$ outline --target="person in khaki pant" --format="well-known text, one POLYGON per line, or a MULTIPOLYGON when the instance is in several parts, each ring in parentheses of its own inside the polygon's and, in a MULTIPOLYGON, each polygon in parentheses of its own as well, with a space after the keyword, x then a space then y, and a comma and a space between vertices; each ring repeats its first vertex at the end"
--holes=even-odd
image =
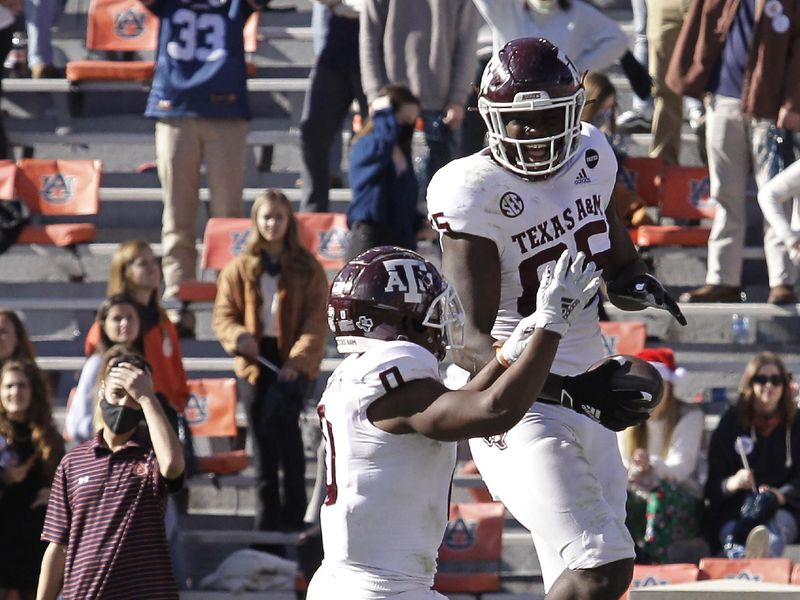
MULTIPOLYGON (((181 0, 145 0, 146 5, 160 20, 158 57, 145 115, 157 119, 155 142, 159 178, 162 186, 164 207, 162 221, 163 267, 165 285, 164 300, 174 299, 182 281, 195 278, 197 257, 195 250, 201 164, 205 164, 206 176, 211 197, 209 217, 242 217, 242 190, 244 185, 247 125, 250 115, 247 93, 243 29, 252 12, 266 6, 269 0, 198 0, 188 3, 181 0)), ((182 337, 194 336, 193 314, 169 314, 182 337)))
POLYGON ((650 156, 664 159, 668 163, 678 165, 681 139, 680 135, 683 122, 683 97, 670 89, 665 83, 665 79, 670 59, 677 42, 683 21, 689 4, 689 0, 647 0, 647 30, 649 71, 654 83, 654 110, 651 130, 652 134, 650 156))

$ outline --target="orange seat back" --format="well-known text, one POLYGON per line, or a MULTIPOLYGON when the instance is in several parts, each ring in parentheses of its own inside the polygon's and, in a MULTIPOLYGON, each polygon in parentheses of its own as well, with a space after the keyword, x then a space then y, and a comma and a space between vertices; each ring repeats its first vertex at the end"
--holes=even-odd
POLYGON ((210 218, 206 225, 203 240, 203 252, 201 258, 201 269, 206 270, 220 271, 234 258, 243 252, 247 241, 251 224, 250 218, 210 218))
POLYGON ((99 209, 99 194, 102 166, 100 160, 58 160, 24 159, 19 161, 16 176, 16 184, 17 192, 30 208, 31 212, 49 216, 78 215, 96 215, 99 209))
POLYGON ((89 9, 87 23, 87 39, 86 44, 88 49, 108 51, 156 51, 159 21, 139 0, 92 0, 89 9))
POLYGON ((190 394, 184 413, 194 436, 201 437, 226 437, 231 438, 237 435, 236 415, 237 387, 235 378, 209 378, 207 379, 191 379, 187 381, 190 394))
POLYGON ((610 322, 605 321, 600 323, 601 332, 606 350, 610 354, 620 354, 635 355, 642 350, 645 346, 647 332, 646 323, 637 321, 632 321, 610 322))
POLYGON ((661 183, 665 167, 665 164, 662 158, 640 157, 627 157, 624 162, 624 167, 630 173, 637 193, 648 206, 658 206, 661 198, 661 183))
POLYGON ((644 565, 638 564, 634 565, 633 577, 628 592, 624 597, 625 600, 629 597, 629 590, 647 587, 680 583, 696 582, 699 578, 700 571, 696 565, 687 563, 677 563, 675 564, 653 565, 644 565))
MULTIPOLYGON (((348 230, 345 213, 294 213, 298 223, 300 241, 304 247, 308 249, 326 269, 338 269, 344 265, 347 249, 348 230)), ((207 223, 204 235, 204 246, 201 258, 201 268, 218 271, 245 249, 251 225, 250 218, 210 218, 207 223)))
POLYGON ((682 220, 693 220, 713 218, 716 206, 716 202, 710 198, 710 181, 707 167, 691 167, 668 165, 665 169, 662 185, 661 215, 665 217, 682 220))
POLYGON ((347 253, 349 234, 346 214, 342 213, 296 213, 299 229, 300 241, 308 250, 312 252, 325 269, 339 269, 344 266, 347 253))
POLYGON ((699 566, 704 579, 736 579, 785 584, 789 583, 792 564, 790 558, 739 559, 713 558, 705 558, 700 561, 699 566))
POLYGON ((9 200, 14 198, 15 194, 17 171, 17 164, 12 160, 0 160, 0 200, 9 200))
POLYGON ((488 503, 454 503, 450 505, 449 519, 442 543, 439 549, 438 561, 440 569, 435 578, 434 589, 444 593, 479 593, 499 590, 499 569, 502 550, 502 535, 504 523, 505 509, 502 503, 496 502, 488 503), (460 563, 469 562, 469 572, 448 570, 448 563, 460 563), (485 563, 476 567, 475 562, 485 563))
POLYGON ((791 584, 800 585, 800 562, 794 565, 791 576, 790 582, 791 584))

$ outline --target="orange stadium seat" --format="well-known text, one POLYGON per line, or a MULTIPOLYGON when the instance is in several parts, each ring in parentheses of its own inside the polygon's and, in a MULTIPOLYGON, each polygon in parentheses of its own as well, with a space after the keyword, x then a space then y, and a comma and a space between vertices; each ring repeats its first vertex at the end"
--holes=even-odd
POLYGON ((477 594, 499 590, 500 582, 499 572, 502 549, 502 535, 504 523, 505 509, 501 502, 489 503, 466 503, 450 505, 449 520, 439 552, 439 570, 435 577, 434 589, 442 593, 464 593, 477 594))
POLYGON ((622 600, 628 600, 630 589, 681 583, 696 582, 699 578, 700 571, 696 565, 688 563, 677 563, 675 564, 651 565, 644 565, 638 564, 634 565, 633 577, 627 593, 624 595, 622 600))
POLYGON ((16 243, 50 245, 68 249, 76 259, 81 271, 80 279, 85 278, 85 271, 77 251, 77 244, 94 242, 96 235, 96 225, 86 222, 74 222, 75 217, 96 216, 99 210, 99 192, 102 169, 102 162, 98 160, 59 160, 23 159, 18 162, 15 180, 16 195, 25 202, 31 213, 33 224, 24 227, 16 243))
POLYGON ((16 186, 17 164, 12 160, 0 160, 0 200, 12 200, 15 196, 16 186))
POLYGON ((710 232, 710 227, 699 225, 690 225, 685 222, 713 219, 716 204, 710 197, 710 187, 707 167, 686 167, 669 165, 665 167, 661 190, 660 212, 662 219, 667 218, 675 221, 675 225, 650 225, 642 226, 637 229, 637 243, 642 247, 665 246, 706 246, 710 232))
MULTIPOLYGON (((204 234, 200 268, 204 278, 213 272, 214 281, 202 279, 183 282, 179 288, 178 297, 186 309, 191 302, 213 302, 216 295, 216 274, 232 259, 240 254, 245 248, 251 225, 250 218, 210 218, 207 223, 204 234)), ((346 222, 346 215, 342 213, 296 213, 301 243, 310 250, 326 269, 339 269, 345 262, 348 230, 346 222)))
MULTIPOLYGON (((214 378, 210 379, 188 379, 190 396, 184 412, 194 437, 203 437, 225 439, 231 447, 238 433, 236 418, 237 387, 235 378, 214 378)), ((208 473, 222 475, 239 473, 248 466, 248 458, 245 450, 230 449, 223 451, 219 451, 206 455, 197 457, 198 469, 201 473, 208 473)))
POLYGON ((785 584, 789 584, 792 564, 790 558, 740 559, 714 558, 705 558, 700 561, 701 579, 736 579, 785 584))
MULTIPOLYGON (((480 487, 472 487, 468 488, 468 492, 472 498, 474 502, 484 503, 493 502, 493 499, 488 489, 485 484, 480 487)), ((462 475, 473 475, 480 474, 475 461, 471 459, 463 465, 461 472, 462 475)))
POLYGON ((610 322, 604 321, 600 323, 601 332, 606 349, 609 354, 623 354, 634 355, 641 351, 645 346, 647 332, 646 323, 638 321, 630 321, 610 322))
POLYGON ((791 576, 790 583, 796 585, 800 585, 800 562, 794 565, 791 576))
MULTIPOLYGON (((88 11, 86 48, 95 51, 120 51, 155 52, 159 27, 158 18, 154 15, 138 0, 92 0, 88 11)), ((151 81, 154 70, 154 60, 128 61, 92 60, 69 61, 66 68, 66 78, 72 82, 89 81, 151 81)), ((254 13, 247 22, 244 31, 245 51, 251 53, 256 51, 259 13, 254 13)), ((255 72, 254 66, 248 63, 248 75, 252 76, 255 72)))
POLYGON ((658 207, 661 197, 661 183, 665 167, 664 159, 647 157, 627 157, 624 162, 625 169, 631 174, 637 194, 640 196, 647 206, 658 207))

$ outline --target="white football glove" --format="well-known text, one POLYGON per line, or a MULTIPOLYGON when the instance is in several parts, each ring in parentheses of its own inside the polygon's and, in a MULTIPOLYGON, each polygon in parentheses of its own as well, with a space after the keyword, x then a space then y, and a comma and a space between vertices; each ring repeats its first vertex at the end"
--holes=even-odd
POLYGON ((539 328, 554 332, 563 337, 582 309, 597 293, 600 283, 594 263, 584 264, 586 258, 583 252, 578 253, 571 265, 569 253, 566 249, 557 262, 554 269, 547 267, 542 277, 537 294, 537 307, 535 312, 520 321, 511 335, 503 344, 498 353, 508 365, 516 361, 530 341, 534 329, 539 328))

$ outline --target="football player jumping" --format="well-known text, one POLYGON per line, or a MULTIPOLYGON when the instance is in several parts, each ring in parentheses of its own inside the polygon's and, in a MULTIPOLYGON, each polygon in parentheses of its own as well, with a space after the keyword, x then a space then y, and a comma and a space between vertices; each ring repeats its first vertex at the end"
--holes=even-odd
MULTIPOLYGON (((439 365, 447 346, 459 346, 464 315, 454 288, 441 276, 435 267, 416 253, 393 247, 376 247, 349 262, 332 281, 327 315, 340 352, 351 353, 331 375, 318 407, 326 449, 327 495, 321 513, 324 559, 309 585, 307 600, 347 599, 352 600, 428 600, 445 598, 432 590, 437 552, 447 524, 450 483, 456 460, 456 440, 498 434, 510 428, 523 416, 543 385, 560 340, 580 316, 600 285, 593 266, 578 252, 573 262, 566 251, 544 274, 536 295, 537 309, 521 320, 489 362, 463 390, 449 391, 440 380, 439 365)), ((601 380, 614 370, 598 369, 601 380)))
MULTIPOLYGON (((611 302, 625 310, 638 310, 651 306, 668 310, 682 325, 686 322, 677 305, 655 278, 648 274, 613 206, 611 194, 618 164, 604 134, 579 119, 586 100, 582 80, 571 61, 548 40, 524 37, 507 43, 489 62, 481 80, 478 108, 488 128, 488 149, 452 162, 434 176, 427 193, 429 218, 441 235, 444 275, 454 283, 465 309, 465 346, 456 356, 456 363, 474 374, 493 355, 493 342, 507 338, 520 320, 536 310, 542 273, 566 251, 574 257, 581 251, 603 276, 611 302)), ((597 297, 580 313, 560 343, 542 399, 552 402, 534 402, 536 395, 528 395, 532 406, 520 422, 502 435, 469 441, 474 459, 489 489, 531 533, 541 566, 548 599, 618 599, 631 580, 634 546, 625 524, 626 477, 613 432, 633 423, 618 415, 622 401, 594 386, 559 395, 560 376, 580 374, 605 355, 598 324, 597 297), (547 393, 552 382, 556 393, 547 393)))

